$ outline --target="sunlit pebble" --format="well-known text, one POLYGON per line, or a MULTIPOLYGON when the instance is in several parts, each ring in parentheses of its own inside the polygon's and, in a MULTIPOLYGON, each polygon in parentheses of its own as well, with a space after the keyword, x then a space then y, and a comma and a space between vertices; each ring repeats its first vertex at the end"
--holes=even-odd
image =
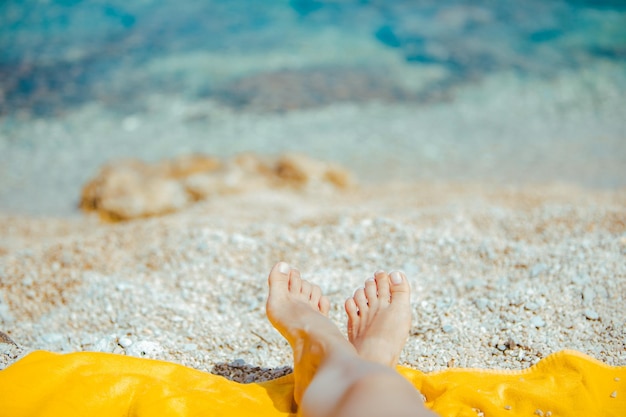
POLYGON ((121 337, 118 342, 121 347, 126 348, 127 348, 133 344, 131 343, 133 343, 131 339, 126 337, 121 337))
POLYGON ((610 396, 612 397, 610 398, 616 398, 617 396, 617 391, 613 391, 610 396))
POLYGON ((582 293, 583 298, 586 303, 591 303, 595 297, 596 294, 593 288, 587 287, 585 287, 582 293))
POLYGON ((597 320, 599 319, 599 315, 595 310, 591 309, 586 309, 584 312, 585 315, 587 319, 592 320, 597 320))
POLYGON ((442 328, 442 330, 446 333, 451 333, 455 331, 455 327, 451 325, 444 325, 442 328))
POLYGON ((530 324, 533 326, 538 328, 541 327, 545 326, 546 323, 545 322, 541 317, 537 316, 535 316, 530 320, 530 324))
POLYGON ((529 301, 524 304, 524 308, 531 311, 537 310, 540 307, 539 304, 535 303, 536 302, 529 301))
POLYGON ((126 353, 131 356, 142 357, 154 357, 162 353, 163 349, 158 342, 144 341, 140 341, 135 343, 134 343, 128 348, 126 353))

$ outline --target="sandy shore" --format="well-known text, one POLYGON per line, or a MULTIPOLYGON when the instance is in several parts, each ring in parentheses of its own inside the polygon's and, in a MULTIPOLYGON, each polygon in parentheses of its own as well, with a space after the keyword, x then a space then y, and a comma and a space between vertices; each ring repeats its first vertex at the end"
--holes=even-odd
POLYGON ((291 361, 287 343, 271 327, 264 315, 266 273, 274 262, 282 259, 301 269, 303 275, 319 284, 332 299, 331 318, 344 330, 346 321, 342 302, 377 269, 403 269, 412 283, 413 328, 400 362, 428 372, 448 367, 523 368, 560 349, 576 349, 611 365, 626 365, 626 316, 624 312, 626 285, 626 190, 598 191, 556 185, 513 188, 428 183, 371 185, 341 195, 268 191, 229 196, 207 201, 170 216, 106 225, 93 216, 63 219, 0 215, 0 327, 19 347, 0 341, 0 369, 5 367, 30 350, 45 349, 60 352, 91 350, 158 358, 227 375, 244 382, 282 375, 291 361))

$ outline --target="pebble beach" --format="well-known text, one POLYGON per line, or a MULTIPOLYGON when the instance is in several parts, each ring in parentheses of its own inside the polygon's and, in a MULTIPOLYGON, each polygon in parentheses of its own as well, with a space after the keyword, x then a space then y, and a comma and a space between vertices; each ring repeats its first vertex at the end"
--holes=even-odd
POLYGON ((248 19, 240 19, 243 0, 212 9, 205 29, 182 30, 190 19, 210 6, 194 1, 184 8, 165 0, 127 5, 92 0, 62 11, 76 19, 93 18, 103 6, 107 20, 84 37, 80 23, 52 35, 49 46, 33 27, 39 21, 13 4, 4 19, 27 22, 0 45, 0 164, 0 371, 35 349, 59 352, 96 351, 170 361, 246 383, 276 378, 291 372, 290 347, 265 319, 266 279, 272 264, 284 260, 321 287, 331 301, 330 317, 345 334, 344 300, 378 269, 404 271, 412 287, 412 328, 399 364, 429 372, 450 368, 525 369, 554 352, 571 348, 613 366, 626 366, 626 80, 623 43, 624 9, 594 9, 583 2, 508 4, 492 10, 483 1, 470 8, 451 0, 416 11, 410 2, 315 2, 320 9, 306 9, 310 2, 269 2, 248 19), (149 163, 193 153, 225 158, 245 152, 271 158, 289 151, 341 166, 356 179, 349 187, 248 187, 242 192, 214 195, 169 214, 112 222, 78 209, 82 189, 107 162, 134 158, 149 163), (164 35, 157 31, 166 15, 173 28, 164 35), (571 16, 579 17, 581 29, 568 27, 571 16), (513 20, 503 29, 498 16, 513 20), (255 21, 262 18, 277 24, 264 26, 255 21), (490 24, 504 34, 492 37, 490 24), (162 50, 154 52, 152 38, 162 50))
POLYGON ((412 286, 413 327, 400 363, 426 371, 457 367, 524 369, 554 351, 573 348, 611 365, 626 365, 624 298, 626 291, 625 192, 600 192, 565 186, 493 189, 479 185, 439 185, 425 184, 374 186, 336 196, 279 191, 238 195, 200 203, 185 211, 165 217, 103 225, 97 218, 63 219, 36 219, 4 215, 0 219, 2 235, 2 302, 0 308, 3 330, 19 347, 3 342, 2 363, 3 368, 34 348, 58 352, 99 351, 161 359, 232 377, 245 383, 283 375, 291 363, 289 346, 265 319, 266 275, 274 261, 286 260, 319 285, 332 301, 331 318, 345 331, 346 318, 342 302, 377 269, 404 270, 412 286))

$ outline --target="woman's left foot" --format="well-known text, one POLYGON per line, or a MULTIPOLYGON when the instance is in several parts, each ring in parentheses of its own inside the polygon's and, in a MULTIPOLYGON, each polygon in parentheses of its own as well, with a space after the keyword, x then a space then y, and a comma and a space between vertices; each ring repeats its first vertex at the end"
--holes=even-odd
POLYGON ((410 287, 404 274, 397 271, 388 274, 383 271, 379 271, 371 278, 366 281, 363 288, 358 289, 353 296, 346 300, 345 307, 348 317, 348 333, 349 339, 356 349, 360 356, 364 359, 393 367, 397 365, 399 356, 407 340, 411 324, 410 297, 410 287))

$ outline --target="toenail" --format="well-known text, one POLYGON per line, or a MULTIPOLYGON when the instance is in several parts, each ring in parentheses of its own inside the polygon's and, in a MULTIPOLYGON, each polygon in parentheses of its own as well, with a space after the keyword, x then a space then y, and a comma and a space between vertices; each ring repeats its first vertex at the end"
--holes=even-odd
POLYGON ((360 287, 356 289, 355 290, 353 294, 353 297, 356 296, 357 292, 360 290, 364 290, 364 288, 362 287, 360 287))
POLYGON ((397 285, 402 283, 402 278, 401 274, 397 271, 395 271, 390 274, 391 281, 392 283, 397 285))
POLYGON ((385 273, 385 271, 383 270, 379 270, 374 273, 374 277, 378 276, 377 275, 385 273))
POLYGON ((288 264, 284 262, 280 262, 278 266, 278 269, 280 273, 286 274, 289 272, 290 268, 288 264))
POLYGON ((371 277, 367 279, 366 282, 373 282, 376 280, 372 277, 371 277))

